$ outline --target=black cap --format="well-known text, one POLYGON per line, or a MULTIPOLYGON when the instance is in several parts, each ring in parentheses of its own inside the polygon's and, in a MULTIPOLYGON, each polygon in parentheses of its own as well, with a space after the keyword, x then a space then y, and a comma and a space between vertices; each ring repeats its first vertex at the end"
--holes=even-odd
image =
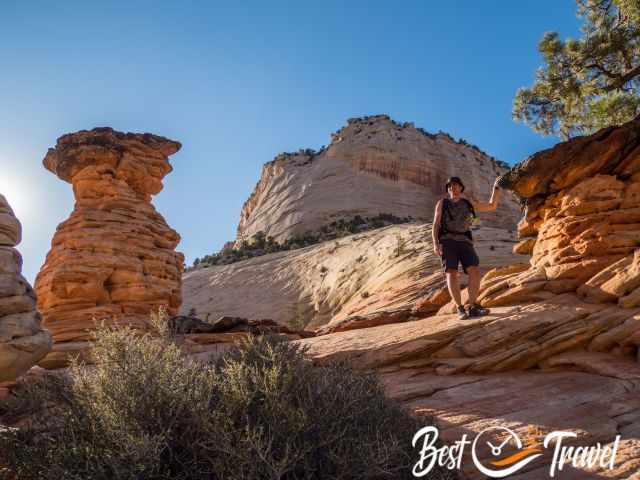
POLYGON ((455 183, 459 184, 462 188, 462 192, 463 192, 465 188, 464 185, 459 177, 453 176, 448 178, 445 188, 447 191, 450 185, 450 184, 455 183))

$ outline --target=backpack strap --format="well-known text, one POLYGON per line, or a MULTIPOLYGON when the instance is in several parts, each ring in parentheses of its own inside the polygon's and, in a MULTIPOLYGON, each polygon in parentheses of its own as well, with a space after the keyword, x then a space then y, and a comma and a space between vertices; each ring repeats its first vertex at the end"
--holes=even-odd
MULTIPOLYGON (((477 216, 474 208, 473 205, 467 198, 462 199, 466 202, 474 218, 477 218, 477 216)), ((473 241, 473 237, 472 232, 471 230, 467 230, 464 234, 472 241, 473 241)))
POLYGON ((445 213, 448 214, 449 218, 453 219, 453 217, 450 211, 450 200, 447 198, 443 198, 443 204, 442 215, 444 216, 445 213))
POLYGON ((445 197, 442 200, 442 209, 440 221, 440 226, 438 238, 440 238, 443 234, 448 233, 446 227, 446 223, 444 219, 446 213, 452 220, 452 215, 449 209, 449 199, 445 197))

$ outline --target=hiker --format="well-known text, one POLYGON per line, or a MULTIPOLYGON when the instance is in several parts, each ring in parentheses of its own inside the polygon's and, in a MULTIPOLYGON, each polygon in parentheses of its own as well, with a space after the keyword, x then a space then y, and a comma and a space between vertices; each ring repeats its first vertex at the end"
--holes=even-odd
POLYGON ((459 177, 450 177, 445 185, 449 197, 439 200, 436 206, 432 231, 434 251, 442 260, 442 265, 445 272, 449 292, 456 304, 459 318, 464 319, 485 315, 490 312, 476 303, 480 283, 479 258, 474 248, 471 227, 477 212, 496 211, 500 194, 497 178, 493 186, 490 202, 473 202, 461 196, 465 189, 464 185, 459 177), (464 273, 468 275, 468 311, 462 303, 458 274, 458 266, 461 262, 464 273))

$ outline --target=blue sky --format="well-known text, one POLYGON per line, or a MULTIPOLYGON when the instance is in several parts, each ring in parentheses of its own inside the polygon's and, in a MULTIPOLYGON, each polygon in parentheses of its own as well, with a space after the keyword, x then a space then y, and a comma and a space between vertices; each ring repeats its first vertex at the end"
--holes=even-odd
POLYGON ((563 37, 580 35, 574 0, 488 1, 340 1, 304 2, 297 1, 195 2, 160 1, 64 2, 0 0, 0 191, 8 197, 23 224, 22 251, 25 277, 32 281, 43 262, 57 224, 67 218, 73 207, 72 187, 42 168, 41 159, 61 134, 106 125, 119 130, 159 134, 180 141, 184 148, 171 159, 175 171, 165 179, 165 188, 154 200, 155 206, 183 237, 178 249, 186 254, 189 265, 195 257, 217 251, 226 240, 234 239, 241 206, 258 180, 262 164, 284 151, 321 147, 351 117, 382 113, 433 132, 440 130, 465 139, 497 158, 512 164, 557 142, 558 138, 540 136, 511 119, 511 102, 518 86, 530 85, 541 61, 536 46, 545 31, 559 31, 563 37))

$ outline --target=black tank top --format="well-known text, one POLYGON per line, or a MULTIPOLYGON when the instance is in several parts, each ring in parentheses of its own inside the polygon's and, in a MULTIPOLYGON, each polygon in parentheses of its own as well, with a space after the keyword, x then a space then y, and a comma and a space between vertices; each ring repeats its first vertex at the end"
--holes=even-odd
POLYGON ((470 232, 474 217, 474 213, 472 207, 470 207, 468 200, 461 198, 455 202, 448 198, 443 200, 442 223, 445 229, 440 238, 443 239, 449 239, 468 242, 472 243, 472 240, 467 232, 470 232))

